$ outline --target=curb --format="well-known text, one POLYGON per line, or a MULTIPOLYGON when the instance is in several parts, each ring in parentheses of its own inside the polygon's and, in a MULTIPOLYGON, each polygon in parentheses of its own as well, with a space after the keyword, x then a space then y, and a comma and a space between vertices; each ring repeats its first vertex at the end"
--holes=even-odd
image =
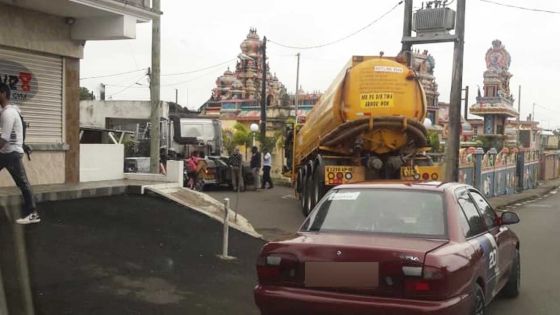
MULTIPOLYGON (((534 192, 533 194, 514 200, 506 202, 503 204, 495 207, 496 210, 501 210, 507 207, 518 203, 522 203, 528 201, 541 197, 547 194, 556 189, 560 188, 560 183, 558 183, 547 187, 543 187, 541 192, 534 192)), ((489 203, 492 203, 491 199, 489 203)), ((538 189, 540 188, 535 188, 538 189)))
MULTIPOLYGON (((158 189, 158 187, 154 187, 146 186, 145 189, 161 197, 204 215, 223 224, 223 215, 218 215, 207 210, 204 207, 192 204, 187 201, 172 195, 164 189, 158 189)), ((247 226, 242 225, 235 221, 230 216, 229 227, 254 238, 264 240, 266 241, 260 233, 258 233, 246 218, 239 214, 238 215, 238 220, 242 222, 246 222, 247 226)), ((219 210, 221 203, 217 200, 210 196, 201 192, 185 189, 187 188, 181 188, 189 191, 190 193, 201 196, 206 199, 216 203, 215 207, 219 210)))

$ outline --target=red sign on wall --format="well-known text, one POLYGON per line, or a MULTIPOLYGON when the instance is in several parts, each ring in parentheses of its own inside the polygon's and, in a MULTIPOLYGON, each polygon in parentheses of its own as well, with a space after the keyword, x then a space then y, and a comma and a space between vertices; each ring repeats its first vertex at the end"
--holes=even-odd
POLYGON ((21 104, 30 99, 37 93, 38 83, 37 85, 36 79, 32 72, 30 71, 24 66, 18 63, 11 61, 0 59, 0 82, 1 82, 9 86, 11 90, 11 101, 16 104, 21 104))

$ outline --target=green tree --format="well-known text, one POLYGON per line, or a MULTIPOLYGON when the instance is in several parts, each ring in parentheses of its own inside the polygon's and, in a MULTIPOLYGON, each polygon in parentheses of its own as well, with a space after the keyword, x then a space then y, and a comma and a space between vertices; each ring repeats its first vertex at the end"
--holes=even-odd
POLYGON ((93 92, 89 91, 86 87, 80 87, 80 100, 95 100, 95 96, 94 96, 93 92))
POLYGON ((437 153, 439 153, 441 149, 439 136, 437 133, 437 132, 432 131, 428 131, 427 137, 428 145, 432 148, 432 152, 437 153))
POLYGON ((230 155, 231 155, 236 146, 236 145, 233 140, 233 131, 228 129, 227 129, 222 132, 223 143, 224 148, 229 156, 230 155))
POLYGON ((259 133, 258 137, 259 141, 260 142, 262 146, 262 150, 264 151, 265 149, 271 152, 278 146, 279 141, 282 137, 281 133, 277 133, 272 136, 266 136, 263 138, 259 133))
POLYGON ((236 146, 245 146, 245 154, 247 154, 247 150, 252 144, 253 138, 253 134, 248 127, 240 123, 236 123, 233 127, 233 129, 228 129, 224 130, 222 134, 223 142, 224 147, 228 154, 232 154, 236 146))

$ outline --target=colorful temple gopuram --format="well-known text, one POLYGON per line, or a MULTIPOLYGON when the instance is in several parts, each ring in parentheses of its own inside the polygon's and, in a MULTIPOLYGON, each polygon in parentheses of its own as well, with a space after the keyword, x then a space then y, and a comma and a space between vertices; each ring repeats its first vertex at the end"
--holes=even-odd
MULTIPOLYGON (((260 119, 260 112, 262 81, 262 66, 263 62, 262 41, 254 28, 250 30, 246 38, 240 45, 241 50, 234 70, 227 69, 224 74, 216 79, 216 85, 209 100, 201 108, 203 114, 220 117, 223 123, 224 128, 231 128, 237 121, 245 124, 258 123, 260 119)), ((294 116, 294 96, 288 94, 286 88, 276 75, 271 73, 267 61, 266 78, 267 130, 282 130, 288 117, 294 116)), ((299 116, 305 116, 322 94, 318 92, 312 93, 306 93, 299 89, 299 116)))
POLYGON ((484 120, 483 134, 489 136, 504 137, 508 118, 517 117, 519 114, 513 106, 514 99, 510 92, 509 82, 512 74, 508 71, 511 63, 511 57, 500 40, 494 40, 491 47, 486 53, 485 59, 487 68, 483 75, 484 79, 483 95, 478 95, 476 99, 476 103, 470 107, 470 112, 475 115, 482 116, 484 120))
POLYGON ((416 73, 425 91, 427 104, 427 119, 428 117, 434 126, 438 121, 439 96, 438 87, 434 76, 435 60, 425 49, 423 52, 417 50, 413 52, 413 58, 412 67, 416 73))

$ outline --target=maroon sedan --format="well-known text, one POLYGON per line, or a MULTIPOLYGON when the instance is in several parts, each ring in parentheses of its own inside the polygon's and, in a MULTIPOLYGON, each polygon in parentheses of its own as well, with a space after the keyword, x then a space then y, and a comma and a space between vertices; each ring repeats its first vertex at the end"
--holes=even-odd
POLYGON ((506 225, 519 222, 518 216, 511 212, 502 212, 498 216, 481 193, 470 186, 456 183, 366 183, 339 186, 331 190, 318 204, 305 221, 296 237, 289 240, 269 243, 264 246, 257 262, 258 284, 254 291, 256 303, 263 315, 288 314, 350 314, 354 315, 367 314, 454 314, 485 314, 487 304, 501 291, 504 296, 514 297, 518 295, 520 280, 519 239, 506 225))

